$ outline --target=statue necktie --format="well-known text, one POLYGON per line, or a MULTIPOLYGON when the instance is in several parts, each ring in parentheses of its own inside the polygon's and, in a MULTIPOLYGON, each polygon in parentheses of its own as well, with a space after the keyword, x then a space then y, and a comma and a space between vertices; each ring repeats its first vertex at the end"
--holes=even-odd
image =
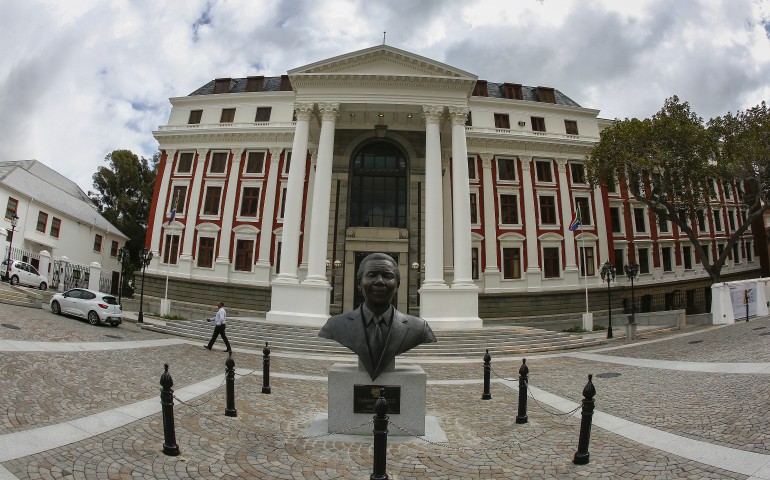
POLYGON ((385 330, 386 325, 382 316, 375 316, 373 320, 374 324, 372 358, 373 363, 376 367, 379 361, 383 351, 387 337, 385 330))

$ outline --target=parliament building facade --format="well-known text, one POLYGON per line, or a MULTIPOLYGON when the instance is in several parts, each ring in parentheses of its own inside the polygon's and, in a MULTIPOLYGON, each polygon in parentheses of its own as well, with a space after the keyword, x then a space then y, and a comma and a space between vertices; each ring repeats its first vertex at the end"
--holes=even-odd
MULTIPOLYGON (((162 150, 146 242, 154 256, 146 271, 156 296, 196 303, 194 298, 184 298, 185 284, 203 285, 210 290, 238 292, 240 307, 264 312, 269 322, 321 326, 331 312, 350 310, 361 302, 354 280, 359 261, 369 252, 387 252, 398 262, 401 280, 396 307, 429 320, 434 330, 481 327, 485 302, 512 302, 536 294, 557 304, 564 292, 581 293, 586 287, 605 298, 600 268, 610 260, 619 272, 614 284, 627 285, 622 266, 634 261, 639 267, 637 286, 702 282, 706 277, 692 243, 669 222, 661 222, 642 204, 634 200, 623 183, 593 188, 587 183, 584 162, 607 120, 598 118, 599 110, 582 107, 556 88, 480 80, 475 74, 385 44, 296 68, 279 77, 217 78, 186 97, 172 98, 170 120, 153 133, 162 150), (573 232, 568 225, 578 207, 583 224, 573 232), (171 287, 159 288, 168 277, 171 287)), ((715 185, 714 207, 695 220, 714 255, 746 216, 737 185, 715 185)), ((722 275, 755 273, 760 268, 750 233, 735 247, 722 275)))

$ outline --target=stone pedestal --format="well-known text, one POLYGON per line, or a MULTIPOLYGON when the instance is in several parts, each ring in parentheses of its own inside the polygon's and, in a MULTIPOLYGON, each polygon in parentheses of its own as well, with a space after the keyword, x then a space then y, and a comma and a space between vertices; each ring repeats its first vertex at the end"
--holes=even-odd
MULTIPOLYGON (((410 365, 395 367, 395 362, 373 382, 359 361, 359 366, 336 363, 329 369, 328 380, 328 432, 358 435, 372 435, 373 426, 370 422, 361 427, 350 429, 372 420, 374 413, 354 413, 354 390, 356 385, 385 387, 387 396, 388 387, 400 387, 400 413, 388 413, 390 421, 414 435, 421 436, 425 435, 426 425, 426 392, 427 376, 421 367, 410 365)), ((406 436, 406 434, 392 426, 389 430, 389 436, 406 436)))
POLYGON ((637 329, 637 323, 633 323, 629 322, 625 327, 626 331, 626 340, 634 340, 636 339, 637 329))

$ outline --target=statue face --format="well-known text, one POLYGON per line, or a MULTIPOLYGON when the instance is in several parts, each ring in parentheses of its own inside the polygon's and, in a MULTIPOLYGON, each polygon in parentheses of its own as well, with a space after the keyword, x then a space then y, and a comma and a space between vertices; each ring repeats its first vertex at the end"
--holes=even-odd
POLYGON ((367 262, 364 269, 360 287, 366 303, 367 307, 375 311, 382 311, 388 308, 395 294, 397 287, 397 282, 396 275, 393 264, 386 260, 375 259, 367 262))

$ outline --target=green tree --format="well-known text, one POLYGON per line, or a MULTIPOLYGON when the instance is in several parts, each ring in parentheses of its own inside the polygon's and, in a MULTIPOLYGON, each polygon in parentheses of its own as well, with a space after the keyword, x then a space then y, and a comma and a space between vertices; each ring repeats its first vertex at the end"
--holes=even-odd
POLYGON ((767 177, 768 149, 768 112, 764 105, 734 115, 730 114, 710 120, 707 124, 691 110, 689 104, 675 96, 666 100, 662 109, 651 118, 617 120, 601 132, 600 140, 585 163, 589 181, 594 185, 617 180, 627 182, 629 193, 635 200, 647 206, 658 218, 671 221, 689 238, 697 252, 706 252, 702 239, 694 227, 699 216, 710 214, 714 201, 714 190, 717 183, 731 185, 735 183, 746 192, 743 199, 747 209, 746 220, 730 233, 722 252, 716 259, 706 254, 699 255, 701 263, 713 282, 719 282, 721 270, 733 247, 756 219, 769 209, 767 177))
POLYGON ((135 272, 140 266, 140 252, 145 243, 147 224, 159 157, 157 152, 151 160, 140 157, 128 150, 115 150, 105 157, 106 166, 100 166, 93 176, 94 191, 89 191, 89 196, 97 206, 104 217, 129 237, 126 246, 129 252, 129 259, 123 265, 124 272, 135 272))

